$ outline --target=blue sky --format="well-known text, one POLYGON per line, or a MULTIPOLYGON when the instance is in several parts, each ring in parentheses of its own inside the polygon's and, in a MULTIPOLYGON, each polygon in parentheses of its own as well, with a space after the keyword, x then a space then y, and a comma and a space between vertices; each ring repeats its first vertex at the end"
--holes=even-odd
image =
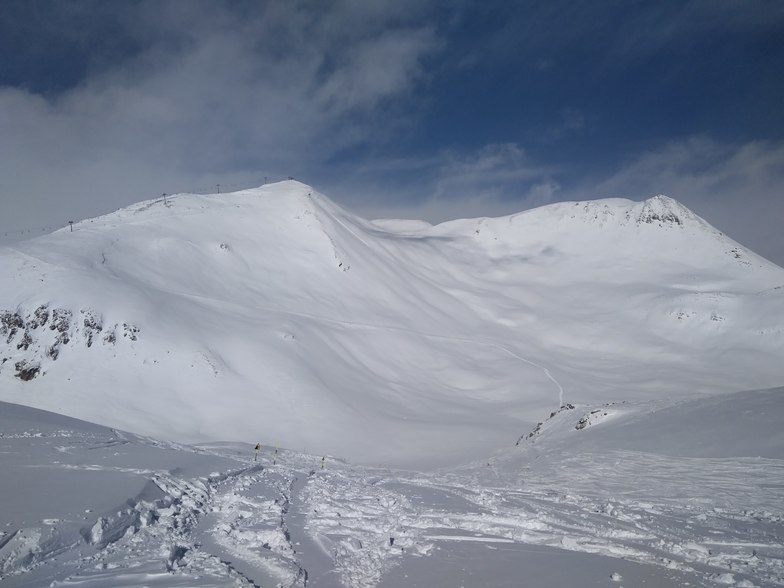
POLYGON ((296 176, 363 216, 405 216, 437 221, 464 216, 500 215, 556 201, 619 196, 641 199, 662 192, 679 200, 737 240, 784 266, 784 183, 784 4, 778 0, 683 0, 678 2, 622 0, 522 2, 398 0, 393 2, 335 1, 71 1, 3 0, 0 17, 0 239, 7 241, 35 234, 19 232, 100 214, 161 193, 260 184, 265 178, 296 176))

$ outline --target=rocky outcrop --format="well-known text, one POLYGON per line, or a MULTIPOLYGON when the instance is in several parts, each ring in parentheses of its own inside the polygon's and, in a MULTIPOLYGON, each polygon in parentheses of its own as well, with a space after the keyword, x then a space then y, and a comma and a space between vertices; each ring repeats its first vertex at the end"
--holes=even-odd
POLYGON ((538 422, 536 426, 526 435, 522 435, 517 441, 515 445, 519 446, 521 442, 526 441, 534 442, 535 438, 541 434, 543 426, 558 415, 566 411, 574 410, 575 406, 569 402, 559 407, 558 410, 551 412, 548 418, 543 422, 538 422))
POLYGON ((670 225, 675 225, 682 226, 687 217, 693 217, 693 214, 687 209, 676 201, 663 195, 658 195, 639 204, 640 209, 635 219, 637 224, 658 224, 659 226, 670 225))
POLYGON ((122 337, 131 341, 137 341, 140 330, 137 326, 129 323, 123 323, 121 327, 117 324, 106 326, 101 314, 93 309, 85 308, 75 312, 70 309, 43 304, 28 312, 21 308, 14 310, 0 310, 0 373, 10 365, 14 368, 14 376, 23 381, 29 381, 46 373, 43 368, 46 363, 57 361, 64 349, 68 346, 74 347, 81 345, 89 349, 98 343, 104 346, 114 346, 118 339, 118 331, 122 332, 122 337))

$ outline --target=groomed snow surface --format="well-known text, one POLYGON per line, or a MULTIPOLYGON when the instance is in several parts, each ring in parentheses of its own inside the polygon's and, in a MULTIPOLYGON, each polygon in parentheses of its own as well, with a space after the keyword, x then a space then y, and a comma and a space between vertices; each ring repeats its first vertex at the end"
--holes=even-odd
POLYGON ((303 184, 291 181, 231 194, 176 196, 148 201, 0 251, 0 417, 0 580, 4 586, 758 586, 784 586, 784 369, 784 270, 735 243, 671 198, 658 196, 640 203, 617 199, 557 204, 503 218, 458 220, 434 226, 417 221, 368 221, 352 215, 303 184))

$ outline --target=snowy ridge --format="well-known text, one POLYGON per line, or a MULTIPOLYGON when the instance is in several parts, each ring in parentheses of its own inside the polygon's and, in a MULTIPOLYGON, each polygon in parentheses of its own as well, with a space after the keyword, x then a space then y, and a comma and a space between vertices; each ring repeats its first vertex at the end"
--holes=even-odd
POLYGON ((696 229, 719 233, 690 210, 675 200, 665 195, 658 195, 641 202, 632 202, 622 199, 608 199, 593 201, 571 203, 578 211, 572 211, 570 218, 582 219, 586 222, 594 222, 601 224, 615 223, 621 225, 639 226, 645 224, 654 225, 661 228, 676 227, 696 229))
POLYGON ((562 404, 588 405, 725 392, 782 385, 780 358, 784 353, 784 271, 732 241, 672 199, 660 196, 639 203, 618 199, 556 204, 502 218, 457 220, 435 226, 409 221, 365 221, 303 184, 291 181, 229 194, 175 196, 145 202, 0 251, 0 399, 48 409, 148 435, 186 442, 210 440, 256 440, 374 463, 437 465, 464 462, 510 445, 562 404), (63 330, 52 329, 56 315, 69 317, 63 330))

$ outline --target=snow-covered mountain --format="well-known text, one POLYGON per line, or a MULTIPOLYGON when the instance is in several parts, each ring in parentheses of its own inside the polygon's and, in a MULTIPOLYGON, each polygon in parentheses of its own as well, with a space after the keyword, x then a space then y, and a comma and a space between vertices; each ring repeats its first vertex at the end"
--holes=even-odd
POLYGON ((784 270, 752 253, 670 198, 658 196, 640 203, 619 199, 555 204, 503 218, 459 220, 433 226, 417 221, 368 221, 352 215, 306 185, 291 181, 230 194, 182 195, 142 203, 0 251, 0 400, 33 406, 140 433, 180 441, 236 440, 344 456, 353 460, 414 465, 464 462, 510 445, 559 406, 697 396, 784 385, 784 270))

